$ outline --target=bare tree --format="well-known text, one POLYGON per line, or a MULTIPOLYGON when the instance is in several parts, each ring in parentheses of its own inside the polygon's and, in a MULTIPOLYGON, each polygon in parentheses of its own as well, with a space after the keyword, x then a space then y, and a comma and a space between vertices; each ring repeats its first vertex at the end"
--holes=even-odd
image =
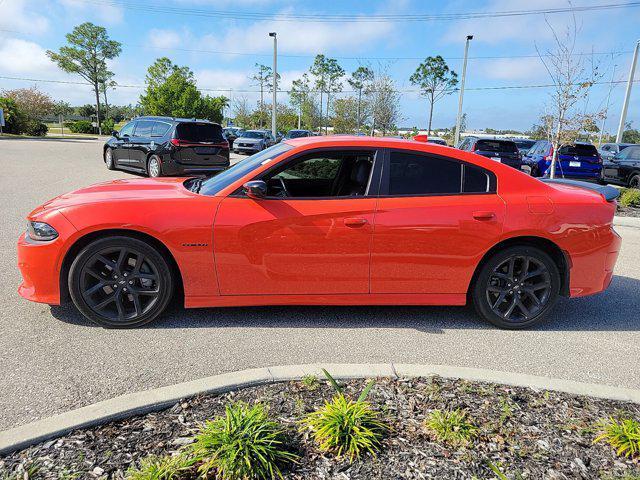
POLYGON ((235 98, 232 105, 232 109, 234 116, 234 120, 236 124, 245 128, 249 127, 249 124, 251 116, 251 111, 249 107, 248 99, 243 96, 235 98))
POLYGON ((543 53, 535 46, 540 59, 554 85, 550 98, 549 114, 543 124, 554 131, 551 139, 553 146, 553 153, 550 171, 550 178, 555 177, 558 152, 563 143, 575 140, 576 136, 599 117, 601 113, 591 114, 585 112, 591 87, 600 77, 598 65, 592 58, 575 54, 576 42, 579 31, 575 16, 572 16, 572 21, 568 23, 564 32, 558 33, 545 17, 545 21, 552 33, 554 41, 554 47, 543 53), (585 101, 585 109, 582 113, 578 112, 578 105, 580 101, 585 101))
POLYGON ((400 95, 396 87, 394 80, 385 73, 376 75, 366 88, 365 92, 371 111, 372 122, 371 135, 374 135, 376 128, 382 130, 382 134, 385 135, 387 131, 393 129, 400 118, 400 95))

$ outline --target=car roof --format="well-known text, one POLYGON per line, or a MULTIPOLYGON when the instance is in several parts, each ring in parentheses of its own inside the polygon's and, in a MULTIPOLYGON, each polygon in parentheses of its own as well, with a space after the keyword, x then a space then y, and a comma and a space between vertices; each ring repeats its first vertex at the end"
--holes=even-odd
MULTIPOLYGON (((321 146, 327 144, 350 146, 375 147, 386 147, 390 148, 406 146, 424 146, 428 142, 420 142, 413 140, 385 137, 377 137, 350 135, 329 135, 325 136, 301 137, 283 140, 285 143, 295 147, 311 145, 316 145, 321 146)), ((452 148, 429 143, 430 147, 437 148, 449 149, 452 148)))
POLYGON ((164 121, 180 123, 207 123, 216 125, 220 125, 207 119, 187 118, 176 117, 162 116, 141 116, 133 119, 134 120, 147 120, 164 121))

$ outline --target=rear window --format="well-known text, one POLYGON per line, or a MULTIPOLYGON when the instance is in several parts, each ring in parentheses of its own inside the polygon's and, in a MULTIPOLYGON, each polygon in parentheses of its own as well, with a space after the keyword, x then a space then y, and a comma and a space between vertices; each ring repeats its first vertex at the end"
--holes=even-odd
POLYGON ((519 153, 516 144, 512 141, 486 140, 479 140, 476 142, 475 151, 482 151, 502 153, 519 153))
POLYGON ((305 137, 308 135, 306 131, 289 131, 287 135, 288 138, 296 138, 305 137))
POLYGON ((530 140, 515 140, 514 142, 518 148, 523 149, 529 149, 537 142, 530 140))
POLYGON ((176 129, 176 134, 177 138, 190 142, 219 142, 224 140, 221 126, 216 124, 206 123, 180 123, 176 129))
POLYGON ((587 144, 576 144, 574 145, 565 145, 560 148, 559 153, 561 155, 580 156, 597 157, 598 155, 597 149, 593 145, 587 144))

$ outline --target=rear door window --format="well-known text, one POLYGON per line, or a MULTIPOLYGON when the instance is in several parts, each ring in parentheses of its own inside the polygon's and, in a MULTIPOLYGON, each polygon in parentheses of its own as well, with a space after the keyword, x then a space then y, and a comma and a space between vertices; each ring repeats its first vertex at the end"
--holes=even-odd
POLYGON ((462 164, 456 160, 428 155, 397 151, 392 151, 390 155, 389 182, 388 190, 389 195, 427 195, 450 194, 459 194, 461 190, 462 164))
POLYGON ((136 127, 134 132, 134 136, 139 137, 150 137, 153 127, 156 122, 152 121, 145 120, 141 120, 137 122, 136 127))
POLYGON ((170 124, 163 122, 154 122, 154 123, 151 135, 153 137, 163 137, 167 132, 171 126, 170 124))
POLYGON ((209 123, 197 123, 179 123, 176 129, 177 138, 188 142, 201 143, 201 142, 210 143, 220 142, 225 140, 223 135, 222 128, 220 125, 209 123))

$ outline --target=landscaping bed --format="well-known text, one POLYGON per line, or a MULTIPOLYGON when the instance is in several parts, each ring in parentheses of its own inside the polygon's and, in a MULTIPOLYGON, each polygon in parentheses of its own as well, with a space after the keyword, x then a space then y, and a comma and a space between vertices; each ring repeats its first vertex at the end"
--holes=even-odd
POLYGON ((640 189, 623 188, 619 197, 616 215, 630 217, 640 217, 640 189))
MULTIPOLYGON (((397 478, 480 479, 640 478, 640 463, 636 452, 624 457, 605 441, 593 442, 605 428, 602 421, 640 419, 640 405, 553 392, 436 377, 405 379, 379 379, 365 395, 365 401, 385 426, 375 456, 364 449, 360 457, 336 456, 335 449, 323 453, 308 424, 301 421, 338 395, 335 387, 323 379, 308 377, 300 382, 279 383, 244 389, 221 395, 204 395, 181 401, 169 409, 79 431, 0 458, 0 478, 138 478, 197 478, 199 462, 172 477, 133 476, 133 469, 148 455, 174 455, 192 451, 194 438, 205 421, 223 416, 228 405, 264 405, 269 419, 282 430, 282 449, 296 456, 296 460, 281 462, 282 475, 287 479, 393 479, 397 478)), ((341 383, 342 393, 355 404, 368 383, 360 380, 341 383)), ((214 469, 207 478, 218 478, 214 469)))

